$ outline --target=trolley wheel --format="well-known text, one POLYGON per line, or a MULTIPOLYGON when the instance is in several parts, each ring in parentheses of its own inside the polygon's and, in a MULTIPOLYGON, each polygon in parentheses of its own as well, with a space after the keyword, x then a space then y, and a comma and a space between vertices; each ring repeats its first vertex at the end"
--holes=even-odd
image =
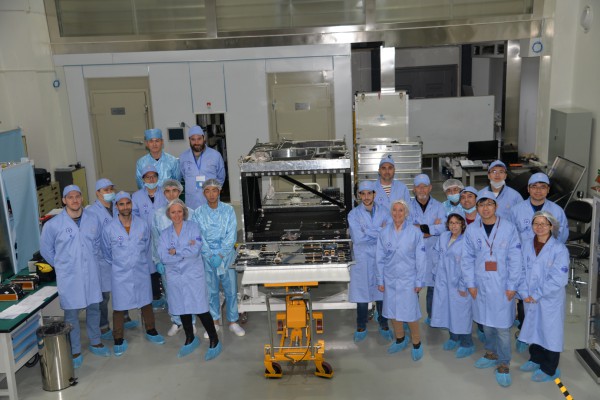
POLYGON ((280 364, 276 362, 272 362, 271 364, 273 369, 278 376, 275 376, 271 375, 271 374, 267 368, 265 368, 265 377, 268 379, 276 379, 281 378, 282 370, 282 368, 280 364))
POLYGON ((317 367, 315 373, 315 374, 320 377, 329 379, 330 378, 331 378, 333 374, 333 370, 332 366, 328 363, 324 361, 321 364, 323 371, 321 372, 317 367))
POLYGON ((248 313, 246 312, 244 312, 239 314, 239 321, 242 325, 243 324, 247 323, 248 319, 248 313))

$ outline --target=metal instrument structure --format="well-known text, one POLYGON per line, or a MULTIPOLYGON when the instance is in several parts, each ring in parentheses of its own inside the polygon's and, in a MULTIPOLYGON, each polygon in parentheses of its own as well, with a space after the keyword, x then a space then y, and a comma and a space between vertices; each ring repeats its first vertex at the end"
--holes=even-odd
POLYGON ((278 378, 282 376, 280 361, 298 362, 306 361, 315 362, 317 376, 328 378, 333 377, 333 369, 324 360, 325 342, 316 338, 316 333, 323 333, 323 315, 313 310, 355 308, 355 304, 347 302, 348 267, 352 260, 351 246, 348 228, 347 216, 352 207, 352 186, 353 176, 350 155, 343 140, 318 140, 314 141, 284 141, 277 143, 258 143, 240 160, 243 231, 243 243, 238 246, 235 268, 243 273, 242 281, 243 293, 239 306, 240 314, 252 311, 267 311, 269 318, 270 343, 265 346, 265 378, 278 378), (310 290, 324 282, 342 283, 342 291, 319 301, 313 301, 310 290), (276 312, 276 331, 280 336, 279 345, 275 345, 271 312, 276 312), (259 291, 259 286, 274 290, 265 294, 259 291), (283 189, 285 181, 293 185, 291 190, 283 189), (281 181, 277 191, 273 181, 275 177, 281 181))

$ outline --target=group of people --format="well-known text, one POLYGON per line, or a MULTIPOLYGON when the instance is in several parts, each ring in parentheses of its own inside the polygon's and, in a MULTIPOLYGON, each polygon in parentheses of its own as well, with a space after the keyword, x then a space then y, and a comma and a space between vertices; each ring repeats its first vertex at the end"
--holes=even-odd
POLYGON ((132 194, 122 191, 116 192, 113 184, 107 177, 96 181, 96 202, 84 209, 81 189, 75 185, 67 185, 63 191, 64 210, 43 226, 40 247, 41 255, 55 268, 59 296, 65 319, 73 328, 70 335, 74 366, 79 368, 83 361, 79 320, 79 311, 85 310, 89 350, 92 354, 108 357, 112 351, 101 340, 113 340, 112 354, 120 357, 129 347, 123 331, 139 325, 129 317, 129 310, 140 309, 144 325, 146 339, 155 344, 165 344, 165 338, 156 331, 154 309, 167 303, 172 324, 167 336, 174 336, 183 329, 186 340, 178 353, 179 358, 191 354, 201 343, 196 335, 195 318, 199 318, 206 331, 204 335, 210 342, 204 359, 211 361, 223 351, 218 333, 221 321, 221 303, 219 289, 223 288, 230 331, 241 337, 246 331, 238 324, 236 271, 230 267, 234 260, 237 223, 233 207, 220 201, 220 195, 225 176, 224 162, 220 154, 206 145, 206 137, 201 127, 195 125, 188 132, 190 148, 177 158, 163 151, 162 132, 158 129, 145 130, 145 142, 149 152, 137 161, 136 176, 139 190, 132 194), (112 331, 110 327, 108 305, 112 296, 112 331), (179 198, 183 191, 181 179, 185 182, 185 203, 179 198))
POLYGON ((359 205, 350 212, 348 218, 355 262, 350 271, 349 301, 357 303, 357 328, 354 334, 355 343, 367 338, 368 305, 374 302, 380 334, 391 343, 387 351, 391 354, 405 349, 410 342, 412 360, 417 361, 424 357, 419 324, 421 317, 419 293, 427 286, 425 323, 431 327, 444 328, 449 331, 449 338, 443 345, 443 350, 456 351, 456 358, 465 358, 476 352, 472 337, 474 321, 478 337, 484 342, 485 352, 473 365, 478 368, 495 368, 496 381, 503 387, 510 386, 511 337, 510 329, 516 322, 520 328, 515 346, 520 353, 529 349, 530 359, 518 368, 522 371, 533 372, 531 379, 538 382, 551 380, 561 375, 558 366, 563 344, 565 297, 565 287, 568 281, 569 255, 564 243, 568 236, 568 224, 563 210, 547 198, 550 187, 549 177, 543 173, 533 173, 528 182, 529 198, 524 200, 520 194, 506 185, 507 167, 500 161, 495 161, 487 168, 490 185, 480 190, 464 186, 457 179, 449 179, 442 185, 447 198, 442 204, 430 196, 432 186, 428 176, 422 173, 414 178, 414 198, 410 199, 407 187, 395 178, 394 158, 386 156, 380 160, 378 181, 360 181, 358 188, 359 205))

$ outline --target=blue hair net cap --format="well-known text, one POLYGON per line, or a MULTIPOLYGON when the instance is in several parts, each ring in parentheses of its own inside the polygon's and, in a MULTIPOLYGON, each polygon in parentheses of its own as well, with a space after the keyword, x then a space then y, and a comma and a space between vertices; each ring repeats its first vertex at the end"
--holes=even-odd
POLYGON ((370 181, 361 181, 359 184, 358 192, 365 191, 374 191, 374 186, 372 182, 370 181))
POLYGON ((95 185, 95 190, 97 191, 103 188, 110 186, 114 186, 114 185, 109 179, 105 178, 102 178, 98 180, 95 185))
POLYGON ((426 185, 430 185, 430 178, 425 174, 418 174, 414 179, 414 186, 418 186, 422 184, 426 185))
POLYGON ((394 160, 390 154, 386 154, 380 161, 379 166, 380 168, 383 164, 388 163, 394 166, 394 160))
POLYGON ((492 201, 496 202, 496 197, 493 192, 484 189, 478 192, 476 202, 480 202, 482 200, 487 199, 494 200, 492 201))
POLYGON ((476 197, 478 194, 478 190, 471 186, 468 186, 461 190, 461 194, 463 192, 468 192, 473 193, 476 197))
POLYGON ((63 198, 67 196, 70 192, 75 191, 81 193, 81 189, 76 185, 67 185, 63 190, 63 198))
POLYGON ((506 171, 507 169, 507 168, 505 164, 501 161, 500 160, 496 160, 489 165, 488 170, 489 171, 493 168, 497 166, 503 167, 506 171))
POLYGON ((547 175, 541 172, 540 172, 533 174, 530 178, 527 185, 531 185, 537 183, 544 183, 550 185, 550 183, 549 179, 547 175))
POLYGON ((451 216, 455 215, 460 217, 464 220, 466 220, 465 214, 462 208, 456 208, 450 212, 447 218, 447 220, 449 220, 451 216))
POLYGON ((159 129, 153 128, 155 129, 149 129, 144 132, 144 136, 145 140, 158 139, 162 139, 162 131, 159 129))
POLYGON ((142 169, 141 174, 143 178, 147 173, 152 172, 156 173, 158 176, 158 172, 155 166, 151 164, 146 164, 142 169))
POLYGON ((188 132, 188 137, 191 137, 195 135, 199 135, 204 136, 205 134, 205 133, 201 127, 197 125, 195 125, 190 128, 188 132))
POLYGON ((125 198, 131 200, 131 197, 129 193, 124 191, 121 191, 117 193, 115 198, 115 202, 117 202, 122 199, 125 198))

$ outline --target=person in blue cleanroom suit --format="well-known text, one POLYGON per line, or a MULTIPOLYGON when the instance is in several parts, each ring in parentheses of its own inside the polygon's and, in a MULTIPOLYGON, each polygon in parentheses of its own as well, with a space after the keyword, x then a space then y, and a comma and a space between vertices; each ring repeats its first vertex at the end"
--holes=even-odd
POLYGON ((403 322, 408 323, 413 348, 411 356, 415 362, 423 357, 423 346, 420 339, 419 326, 419 320, 421 316, 418 294, 423 286, 425 275, 426 252, 422 232, 411 224, 409 220, 409 205, 403 200, 397 200, 392 203, 391 212, 393 223, 387 225, 378 236, 376 252, 376 277, 378 288, 383 294, 383 316, 392 320, 396 341, 386 350, 391 354, 402 350, 407 347, 408 341, 405 337, 403 322))
POLYGON ((178 161, 176 157, 163 151, 163 144, 162 131, 159 129, 147 129, 144 133, 145 144, 149 152, 137 160, 136 165, 136 181, 138 189, 142 189, 144 185, 142 169, 147 165, 151 165, 155 167, 159 175, 158 186, 162 186, 163 180, 170 179, 181 180, 181 178, 178 161))
POLYGON ((519 288, 519 293, 524 300, 526 315, 519 335, 519 339, 529 344, 530 359, 519 368, 524 371, 534 371, 531 380, 539 382, 554 380, 561 375, 558 366, 560 353, 563 349, 565 302, 565 287, 568 283, 569 261, 569 253, 566 247, 556 238, 561 228, 559 223, 554 216, 546 211, 537 211, 532 218, 532 224, 535 237, 523 242, 523 259, 525 270, 525 276, 519 288))
POLYGON ((422 233, 427 253, 427 257, 425 278, 423 284, 427 286, 426 303, 426 308, 427 316, 424 322, 429 325, 431 319, 432 303, 434 291, 434 286, 431 272, 433 267, 434 260, 436 259, 433 248, 438 239, 439 235, 447 229, 444 223, 446 219, 446 214, 444 208, 441 203, 430 196, 432 188, 429 177, 425 174, 419 174, 414 179, 414 188, 415 198, 410 200, 409 206, 411 210, 410 219, 411 223, 417 227, 422 233))
MULTIPOLYGON (((142 168, 141 174, 144 184, 144 188, 137 191, 132 195, 133 210, 133 214, 144 219, 150 227, 153 221, 154 211, 167 205, 167 201, 163 193, 162 188, 158 185, 159 177, 157 169, 154 165, 148 164, 142 168)), ((155 271, 154 265, 152 275, 153 307, 158 308, 164 306, 164 300, 162 297, 160 286, 161 282, 160 278, 160 274, 155 271)))
POLYGON ((368 303, 375 301, 378 314, 379 331, 384 338, 392 341, 392 333, 389 328, 387 319, 382 315, 383 295, 377 288, 376 275, 375 254, 378 234, 387 224, 391 224, 390 212, 374 204, 375 193, 373 189, 374 184, 369 181, 363 181, 359 183, 358 193, 362 203, 348 213, 349 230, 353 246, 353 257, 356 263, 350 267, 349 301, 357 304, 357 329, 354 335, 354 341, 359 342, 365 339, 367 334, 368 310, 368 303))
POLYGON ((384 209, 390 210, 390 207, 393 201, 398 200, 410 201, 410 195, 408 189, 404 183, 394 179, 395 169, 394 160, 390 154, 387 154, 381 160, 379 166, 379 178, 375 183, 374 189, 376 194, 375 200, 375 204, 384 209))
POLYGON ((495 197, 494 199, 497 205, 496 215, 500 217, 504 217, 510 220, 511 218, 511 211, 514 206, 522 202, 523 200, 522 196, 515 190, 505 185, 505 181, 507 174, 507 167, 502 161, 496 160, 489 165, 488 170, 488 178, 490 181, 490 185, 484 189, 492 192, 495 197))
POLYGON ((88 348, 94 355, 110 357, 110 351, 101 343, 99 326, 100 320, 99 304, 102 300, 102 295, 100 283, 100 275, 97 262, 100 250, 101 225, 97 218, 82 207, 83 200, 80 188, 75 185, 69 185, 64 188, 62 201, 66 205, 62 212, 50 220, 43 226, 40 242, 40 251, 45 260, 55 268, 60 305, 64 312, 65 321, 71 324, 73 328, 70 334, 71 345, 74 367, 79 368, 84 360, 81 353, 80 330, 78 315, 81 309, 86 309, 86 326, 90 344, 88 348))
POLYGON ((186 338, 184 345, 180 348, 178 356, 183 357, 193 352, 199 345, 199 339, 194 335, 192 321, 192 314, 198 315, 209 336, 210 344, 205 357, 207 361, 216 358, 222 350, 214 322, 209 312, 207 286, 204 273, 201 250, 204 245, 198 225, 192 221, 188 221, 189 216, 188 209, 180 199, 170 201, 165 212, 173 224, 161 232, 158 248, 159 257, 165 268, 165 275, 169 292, 168 301, 170 312, 176 315, 180 315, 186 338))
POLYGON ((193 220, 199 224, 202 234, 203 245, 202 250, 207 284, 209 289, 210 307, 210 312, 218 327, 220 323, 221 315, 219 288, 221 284, 225 296, 227 315, 230 330, 237 336, 245 336, 245 331, 237 322, 239 318, 237 299, 237 273, 234 268, 230 268, 235 259, 236 254, 234 246, 237 238, 237 222, 234 210, 231 205, 223 203, 219 200, 221 185, 216 179, 209 179, 204 183, 203 189, 207 202, 194 211, 193 220))
POLYGON ((102 234, 102 249, 105 260, 112 268, 112 275, 111 284, 113 296, 112 304, 113 308, 113 324, 114 352, 116 356, 120 356, 127 350, 128 344, 124 337, 123 333, 125 318, 125 311, 140 308, 145 325, 146 332, 145 336, 147 340, 157 344, 164 344, 164 338, 155 330, 155 320, 152 305, 152 293, 150 276, 152 263, 150 257, 151 236, 149 227, 143 219, 132 215, 132 207, 131 196, 125 192, 119 192, 116 196, 115 203, 119 215, 104 226, 102 234))
POLYGON ((495 376, 499 385, 506 387, 512 384, 509 367, 511 358, 510 331, 515 315, 515 305, 514 298, 522 276, 522 267, 521 244, 515 227, 508 219, 496 215, 496 196, 488 190, 481 190, 477 197, 477 209, 481 219, 469 225, 465 232, 465 241, 461 263, 462 277, 465 285, 474 300, 473 312, 475 321, 483 325, 486 340, 485 344, 486 354, 475 363, 475 367, 482 368, 496 367, 495 376))
POLYGON ((206 199, 203 193, 203 183, 209 179, 216 179, 222 186, 224 182, 226 174, 223 158, 219 152, 207 146, 207 139, 205 133, 200 126, 197 125, 190 128, 188 133, 190 148, 182 153, 179 157, 179 167, 182 175, 185 181, 185 194, 186 204, 191 208, 195 209, 206 203, 206 199))
MULTIPOLYGON (((153 221, 151 229, 152 231, 152 254, 153 262, 159 274, 164 275, 165 269, 159 258, 157 248, 161 232, 165 229, 172 225, 172 222, 166 214, 166 205, 154 211, 153 221)), ((164 181, 162 189, 164 195, 168 202, 178 199, 183 189, 181 183, 172 179, 164 181)), ((170 313, 172 325, 168 332, 168 336, 175 336, 182 328, 181 318, 177 315, 170 313)), ((192 319, 194 334, 196 333, 195 318, 193 314, 192 319)), ((163 288, 168 298, 168 289, 163 279, 163 288)), ((188 207, 188 212, 191 216, 194 210, 188 207)))
POLYGON ((447 216, 453 211, 458 210, 462 210, 462 207, 460 203, 460 194, 464 187, 464 186, 460 180, 454 179, 453 178, 445 181, 442 187, 447 199, 442 203, 447 216))
POLYGON ((432 327, 448 328, 451 337, 443 344, 443 350, 453 350, 458 346, 456 358, 464 358, 474 353, 474 347, 472 337, 472 300, 462 279, 461 262, 466 224, 463 211, 457 210, 450 213, 447 219, 446 224, 448 231, 442 233, 433 249, 438 258, 434 266, 433 272, 435 285, 431 323, 432 327))

